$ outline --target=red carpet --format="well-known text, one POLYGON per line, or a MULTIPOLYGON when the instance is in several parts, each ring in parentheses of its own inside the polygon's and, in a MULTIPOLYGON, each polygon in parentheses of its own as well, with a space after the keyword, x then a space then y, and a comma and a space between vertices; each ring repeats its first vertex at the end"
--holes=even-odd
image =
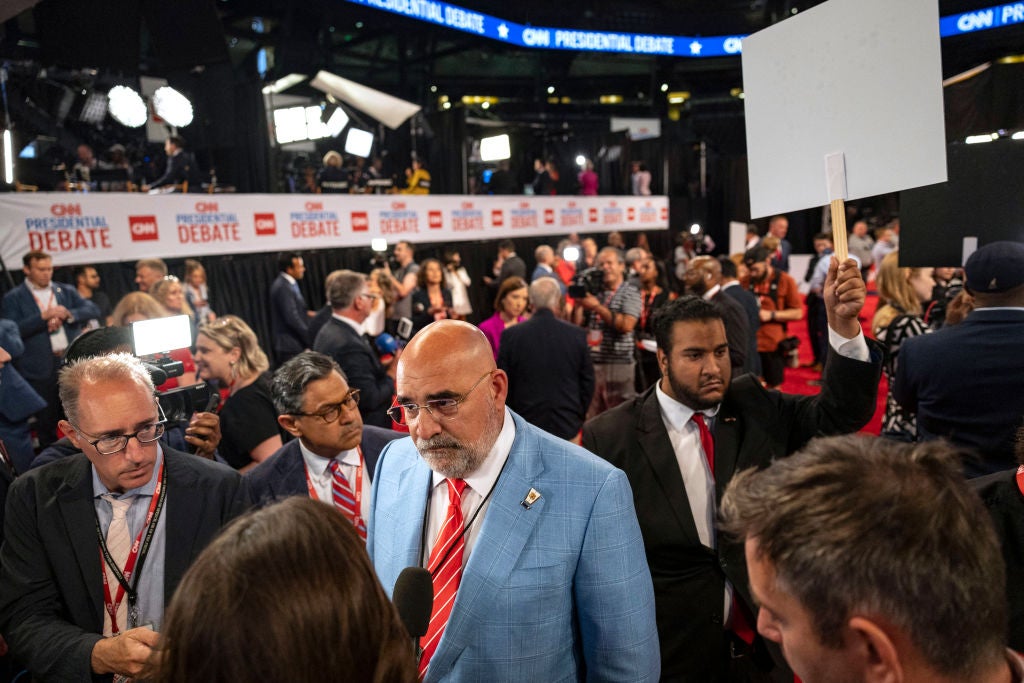
MULTIPOLYGON (((820 387, 808 383, 820 379, 820 374, 802 365, 814 363, 805 319, 788 324, 789 332, 800 339, 799 355, 801 367, 793 369, 786 367, 783 385, 779 388, 787 393, 811 395, 819 393, 820 387)), ((875 435, 879 435, 887 391, 887 383, 883 375, 879 389, 877 406, 874 416, 861 432, 875 435)), ((862 326, 866 335, 870 336, 870 322, 875 312, 878 301, 876 294, 870 292, 860 317, 862 326)))

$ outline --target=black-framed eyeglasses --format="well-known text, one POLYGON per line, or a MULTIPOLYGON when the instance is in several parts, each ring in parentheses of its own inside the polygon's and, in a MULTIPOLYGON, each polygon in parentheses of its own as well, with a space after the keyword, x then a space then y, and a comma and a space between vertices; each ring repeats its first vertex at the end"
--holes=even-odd
MULTIPOLYGON (((126 449, 131 438, 135 438, 141 444, 151 443, 159 439, 165 432, 166 417, 160 403, 156 402, 158 413, 159 421, 145 426, 133 433, 125 434, 108 435, 86 441, 101 455, 112 455, 126 449)), ((69 420, 70 424, 80 433, 92 439, 95 435, 90 435, 69 420)))
POLYGON ((318 417, 327 424, 331 424, 340 418, 343 409, 353 410, 357 408, 359 401, 360 393, 360 389, 352 389, 339 403, 329 405, 315 413, 309 413, 299 412, 289 413, 293 416, 312 417, 318 417))
POLYGON ((460 397, 456 398, 443 398, 428 400, 423 405, 409 404, 398 404, 390 408, 386 413, 398 424, 405 425, 419 417, 419 411, 425 408, 435 420, 450 419, 457 415, 459 407, 482 382, 486 378, 491 377, 496 370, 492 370, 481 376, 471 388, 460 397))

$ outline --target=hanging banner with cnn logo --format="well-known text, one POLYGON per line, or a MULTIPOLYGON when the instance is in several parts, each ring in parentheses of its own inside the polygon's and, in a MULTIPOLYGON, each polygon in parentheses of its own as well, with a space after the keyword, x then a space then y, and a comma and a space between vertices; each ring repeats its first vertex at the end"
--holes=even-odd
POLYGON ((612 231, 662 230, 668 227, 668 197, 607 196, 603 197, 434 196, 242 195, 154 195, 115 193, 26 193, 0 195, 0 253, 7 264, 17 264, 29 249, 49 252, 58 266, 134 260, 150 257, 174 258, 190 256, 368 246, 373 238, 384 238, 390 243, 405 239, 417 243, 471 241, 512 237, 612 231))

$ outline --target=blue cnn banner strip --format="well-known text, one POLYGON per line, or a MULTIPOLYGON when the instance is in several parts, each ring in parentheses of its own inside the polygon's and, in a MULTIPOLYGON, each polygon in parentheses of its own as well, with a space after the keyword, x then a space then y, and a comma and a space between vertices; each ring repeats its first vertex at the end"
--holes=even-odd
MULTIPOLYGON (((521 47, 546 49, 686 57, 695 58, 733 56, 741 53, 743 36, 676 36, 588 31, 565 28, 551 28, 527 26, 443 2, 431 0, 345 0, 353 3, 521 47)), ((940 37, 946 37, 1024 23, 1024 2, 1017 2, 940 18, 940 37)))

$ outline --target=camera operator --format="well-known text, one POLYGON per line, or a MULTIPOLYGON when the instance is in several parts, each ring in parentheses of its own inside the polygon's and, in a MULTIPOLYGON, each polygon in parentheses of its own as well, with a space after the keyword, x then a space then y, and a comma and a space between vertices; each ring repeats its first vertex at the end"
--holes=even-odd
POLYGON ((452 308, 458 319, 465 319, 472 314, 473 310, 469 297, 468 288, 472 282, 467 270, 462 264, 460 253, 456 250, 450 249, 444 252, 444 277, 446 285, 451 292, 452 302, 452 308))
POLYGON ((412 313, 412 299, 411 295, 417 285, 418 264, 414 260, 414 245, 404 240, 396 243, 393 252, 394 259, 398 266, 393 271, 388 263, 384 263, 383 267, 388 276, 395 294, 393 310, 390 319, 389 331, 394 332, 397 328, 398 322, 403 318, 411 319, 412 313))
POLYGON ((605 246, 597 255, 597 265, 604 274, 603 281, 604 289, 598 293, 588 291, 585 296, 577 299, 578 305, 574 313, 575 322, 589 328, 588 340, 593 358, 596 384, 593 398, 587 414, 588 419, 635 396, 634 330, 641 313, 641 294, 635 286, 625 281, 625 261, 620 249, 605 246))

